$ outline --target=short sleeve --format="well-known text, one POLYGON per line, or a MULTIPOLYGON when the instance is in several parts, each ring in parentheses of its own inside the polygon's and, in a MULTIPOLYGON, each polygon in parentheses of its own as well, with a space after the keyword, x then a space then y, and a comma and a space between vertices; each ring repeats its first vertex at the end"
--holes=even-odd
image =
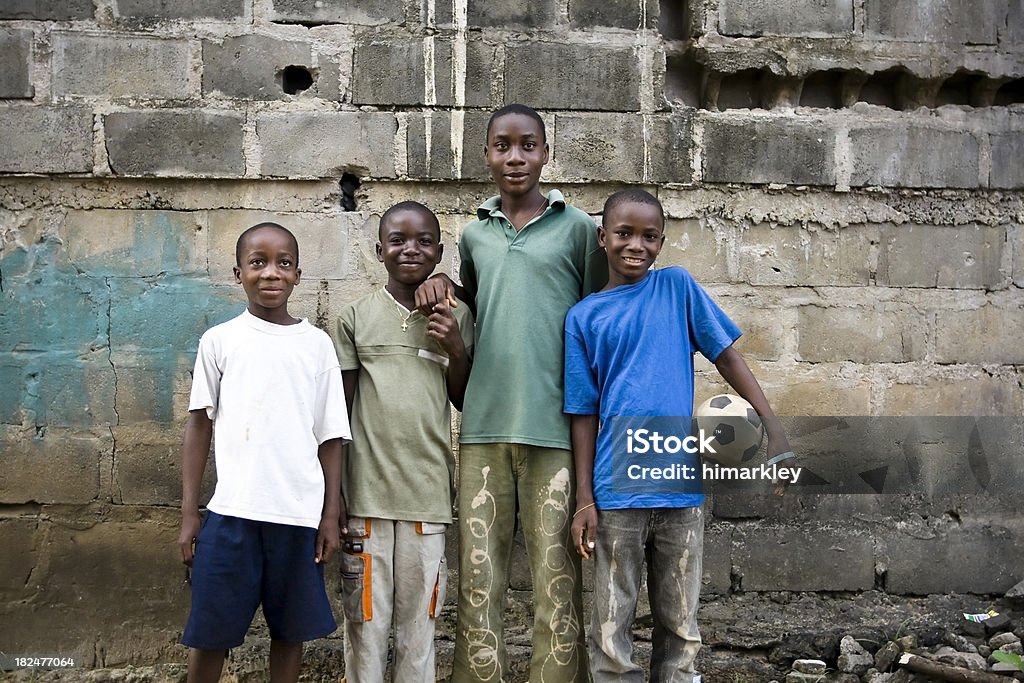
POLYGON ((331 336, 340 366, 341 370, 345 371, 359 369, 360 363, 355 340, 355 307, 350 304, 343 307, 332 330, 331 336))
POLYGON ((597 226, 591 221, 590 230, 586 232, 585 243, 584 260, 582 274, 582 290, 580 294, 581 298, 600 290, 607 284, 609 275, 607 255, 597 242, 597 226))
POLYGON ((346 441, 352 440, 341 372, 334 356, 334 350, 324 336, 323 369, 316 375, 316 398, 314 416, 313 433, 319 445, 330 439, 340 438, 346 441))
POLYGON ((596 375, 577 319, 571 312, 566 320, 565 341, 564 412, 568 414, 587 415, 596 415, 599 411, 599 390, 596 375))
POLYGON ((721 309, 701 286, 688 274, 684 272, 686 292, 686 307, 688 318, 688 327, 693 347, 713 363, 725 348, 729 348, 742 334, 740 329, 721 309))
POLYGON ((208 417, 212 420, 216 419, 221 380, 223 373, 217 362, 216 344, 213 336, 208 333, 202 336, 199 343, 196 360, 193 373, 189 404, 189 411, 205 409, 208 417))

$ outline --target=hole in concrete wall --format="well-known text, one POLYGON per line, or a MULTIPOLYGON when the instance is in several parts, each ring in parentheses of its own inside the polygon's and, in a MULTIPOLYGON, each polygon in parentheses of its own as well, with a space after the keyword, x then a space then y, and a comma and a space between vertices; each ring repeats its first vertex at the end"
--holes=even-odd
POLYGON ((808 107, 838 109, 842 107, 842 88, 844 73, 840 69, 811 73, 804 81, 799 102, 800 106, 808 107))
POLYGON ((895 109, 901 109, 899 91, 903 75, 902 70, 892 69, 872 74, 864 84, 857 99, 859 101, 895 109))
POLYGON ((994 100, 994 106, 1006 106, 1018 103, 1024 103, 1024 79, 1017 79, 1002 85, 997 91, 994 100))
POLYGON ((284 68, 281 77, 282 88, 285 93, 294 95, 309 89, 313 84, 313 77, 308 68, 303 66, 296 66, 292 65, 284 68))
POLYGON ((658 30, 665 40, 684 40, 690 37, 691 12, 688 0, 659 0, 658 30))
POLYGON ((934 103, 936 107, 949 104, 956 105, 973 105, 972 95, 973 89, 984 80, 983 76, 964 72, 958 72, 943 82, 936 95, 934 103))
POLYGON ((730 109, 752 109, 761 107, 760 95, 762 72, 756 69, 749 69, 730 74, 724 74, 721 78, 717 103, 719 110, 730 109))
POLYGON ((703 68, 691 57, 683 55, 667 55, 666 60, 665 89, 669 100, 691 107, 700 107, 703 76, 703 68))
POLYGON ((340 203, 343 210, 348 211, 354 211, 357 207, 356 198, 355 194, 360 185, 360 181, 355 175, 348 173, 344 173, 339 182, 342 194, 340 203))

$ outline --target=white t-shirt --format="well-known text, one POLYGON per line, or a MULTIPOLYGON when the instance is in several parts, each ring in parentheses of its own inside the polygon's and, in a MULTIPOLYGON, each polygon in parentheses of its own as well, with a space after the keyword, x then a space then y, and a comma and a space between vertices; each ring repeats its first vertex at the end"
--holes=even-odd
POLYGON ((321 519, 324 497, 324 478, 318 455, 318 445, 333 438, 351 439, 339 363, 328 335, 304 320, 295 325, 276 325, 246 312, 207 331, 200 340, 188 410, 205 409, 214 424, 214 449, 217 478, 215 492, 207 507, 219 514, 254 520, 317 528, 321 519))

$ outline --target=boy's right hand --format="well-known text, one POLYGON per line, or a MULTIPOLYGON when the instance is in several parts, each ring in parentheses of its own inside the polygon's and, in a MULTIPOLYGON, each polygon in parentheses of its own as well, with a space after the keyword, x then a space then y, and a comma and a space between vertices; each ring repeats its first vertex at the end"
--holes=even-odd
POLYGON ((443 302, 453 307, 458 307, 458 302, 455 296, 455 285, 448 275, 440 273, 431 276, 419 285, 415 292, 415 305, 422 315, 429 316, 434 310, 435 305, 443 302))
POLYGON ((592 503, 587 506, 580 506, 574 515, 571 527, 571 537, 576 546, 577 552, 585 559, 590 559, 591 555, 595 551, 598 525, 598 518, 597 509, 592 503))
POLYGON ((187 513, 183 511, 182 520, 182 526, 178 541, 179 547, 181 553, 182 561, 185 565, 191 567, 194 557, 196 540, 200 531, 201 523, 198 511, 187 513))

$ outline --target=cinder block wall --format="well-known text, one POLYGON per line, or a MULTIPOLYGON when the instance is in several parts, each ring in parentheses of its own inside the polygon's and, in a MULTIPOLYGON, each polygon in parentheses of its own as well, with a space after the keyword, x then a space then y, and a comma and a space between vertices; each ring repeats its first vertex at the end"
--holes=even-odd
MULTIPOLYGON (((543 112, 553 152, 544 179, 592 214, 614 188, 639 184, 659 194, 670 216, 662 264, 686 265, 747 331, 739 344, 781 415, 1021 415, 1024 312, 1024 5, 1018 0, 782 0, 544 0, 533 2, 406 0, 7 0, 0 9, 0 431, 0 545, 0 650, 10 653, 78 652, 93 666, 183 660, 177 639, 188 603, 177 553, 178 453, 195 346, 201 331, 241 310, 244 298, 231 279, 232 247, 238 231, 265 217, 280 221, 300 236, 304 280, 294 295, 298 312, 325 326, 340 305, 383 282, 373 254, 377 216, 394 201, 417 198, 440 213, 452 271, 459 230, 491 190, 481 156, 488 111, 517 100, 543 112)), ((706 544, 705 669, 728 671, 737 652, 769 668, 803 650, 790 634, 819 632, 851 617, 850 604, 877 601, 869 620, 900 620, 921 594, 948 593, 978 605, 1024 578, 1020 507, 981 495, 940 501, 878 496, 791 498, 780 502, 746 497, 713 501, 706 544), (778 620, 750 623, 753 611, 778 620)), ((529 600, 529 584, 519 557, 511 609, 520 628, 529 600)), ((698 396, 722 388, 712 367, 701 365, 698 396)))

